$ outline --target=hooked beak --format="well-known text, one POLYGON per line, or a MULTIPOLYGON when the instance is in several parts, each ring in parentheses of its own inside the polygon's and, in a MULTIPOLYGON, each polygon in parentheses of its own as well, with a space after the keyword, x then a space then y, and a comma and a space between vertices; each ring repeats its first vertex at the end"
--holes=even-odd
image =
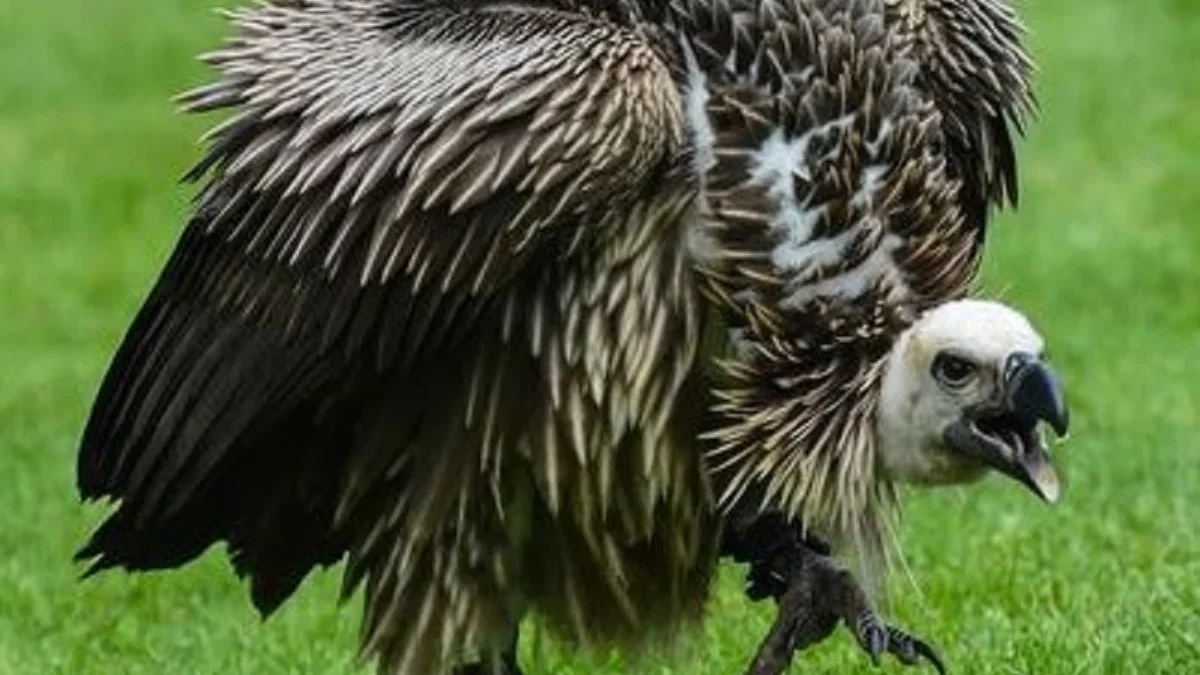
POLYGON ((970 456, 1023 484, 1048 503, 1055 503, 1061 495, 1061 485, 1038 425, 1043 422, 1049 425, 1059 437, 1066 436, 1069 426, 1069 413, 1061 384, 1054 372, 1036 356, 1025 353, 1016 353, 1007 358, 1002 384, 1003 390, 1002 405, 968 413, 964 419, 946 429, 945 440, 952 449, 970 456))

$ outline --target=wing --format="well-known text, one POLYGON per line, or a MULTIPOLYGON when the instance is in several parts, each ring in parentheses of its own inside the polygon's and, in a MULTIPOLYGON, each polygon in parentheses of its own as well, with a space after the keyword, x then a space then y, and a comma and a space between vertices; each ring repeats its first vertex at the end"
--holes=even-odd
POLYGON ((234 114, 209 135, 209 152, 188 177, 207 180, 178 245, 119 348, 100 388, 84 433, 78 460, 78 484, 84 498, 112 497, 122 504, 80 553, 99 569, 118 565, 138 569, 178 565, 219 539, 228 539, 241 572, 275 566, 254 592, 259 606, 268 610, 286 597, 313 564, 336 561, 346 545, 332 529, 338 477, 351 450, 332 422, 347 418, 390 383, 403 382, 406 367, 466 336, 493 298, 532 268, 559 264, 598 234, 589 225, 659 176, 677 153, 682 135, 677 86, 654 50, 628 29, 606 19, 502 3, 398 3, 382 0, 265 3, 231 15, 239 34, 206 60, 222 73, 218 81, 181 97, 189 111, 232 109, 234 114))
POLYGON ((931 95, 941 115, 951 174, 963 182, 960 194, 964 212, 978 231, 980 243, 985 235, 990 207, 1017 203, 1018 191, 1017 161, 1012 136, 1023 133, 1025 121, 1034 112, 1035 104, 1031 83, 1033 64, 1023 45, 1024 28, 1006 0, 896 0, 887 4, 894 26, 909 44, 921 67, 920 84, 931 95))
POLYGON ((883 519, 892 494, 876 477, 873 441, 882 361, 916 312, 965 293, 978 266, 976 228, 963 214, 958 180, 952 176, 939 112, 920 83, 921 69, 887 26, 874 3, 812 2, 744 3, 745 14, 711 29, 696 48, 697 61, 712 73, 727 63, 740 63, 749 80, 710 84, 706 97, 695 96, 713 130, 710 165, 704 177, 704 231, 714 243, 698 255, 709 296, 726 311, 731 347, 718 388, 708 458, 722 509, 779 510, 839 544, 850 544, 872 557, 883 545, 883 519))

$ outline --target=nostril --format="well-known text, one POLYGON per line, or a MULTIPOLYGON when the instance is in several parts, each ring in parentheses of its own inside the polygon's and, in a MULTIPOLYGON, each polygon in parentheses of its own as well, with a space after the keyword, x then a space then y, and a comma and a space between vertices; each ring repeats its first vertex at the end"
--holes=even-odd
POLYGON ((1035 355, 1027 352, 1015 352, 1006 357, 1004 368, 1004 378, 1005 382, 1010 383, 1014 382, 1014 378, 1018 377, 1018 372, 1031 363, 1037 362, 1039 358, 1035 355))

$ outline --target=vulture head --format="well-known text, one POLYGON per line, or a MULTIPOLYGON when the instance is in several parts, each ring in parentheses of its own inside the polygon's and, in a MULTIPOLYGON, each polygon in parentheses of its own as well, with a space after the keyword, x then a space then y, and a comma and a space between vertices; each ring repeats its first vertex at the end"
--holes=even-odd
POLYGON ((949 302, 926 313, 898 338, 890 353, 883 376, 877 422, 879 460, 888 476, 899 482, 932 485, 973 481, 993 469, 1022 483, 1048 502, 1057 501, 1061 485, 1048 453, 1042 427, 1048 425, 1060 437, 1068 430, 1068 411, 1060 381, 1042 357, 1043 340, 1023 315, 999 303, 975 300, 949 302))

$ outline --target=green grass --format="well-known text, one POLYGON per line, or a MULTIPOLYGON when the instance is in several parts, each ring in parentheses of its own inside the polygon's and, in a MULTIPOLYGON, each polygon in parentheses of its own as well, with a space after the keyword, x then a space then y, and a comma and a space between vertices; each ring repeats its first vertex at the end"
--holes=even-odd
MULTIPOLYGON (((1065 504, 1047 509, 1010 484, 995 479, 981 488, 911 495, 902 536, 914 584, 902 573, 895 577, 893 616, 939 643, 955 673, 1200 673, 1200 368, 1200 54, 1200 7, 1191 0, 1038 0, 1025 10, 1041 72, 1042 117, 1023 148, 1023 209, 1003 217, 994 231, 984 289, 1027 309, 1043 329, 1069 385, 1076 427, 1059 456, 1069 481, 1065 504)), ((42 0, 4 5, 0 23, 0 674, 352 673, 358 607, 336 608, 336 575, 320 575, 276 618, 261 625, 220 554, 175 573, 135 578, 116 573, 79 585, 70 553, 103 513, 77 505, 73 486, 74 444, 102 368, 175 237, 188 192, 173 182, 195 156, 203 121, 175 116, 167 98, 203 76, 192 56, 214 45, 223 27, 205 0, 42 0)), ((769 608, 741 601, 734 571, 728 569, 710 621, 671 657, 640 665, 642 673, 723 674, 739 673, 770 618, 769 608)), ((842 632, 803 657, 795 673, 872 672, 842 632)), ((532 674, 621 672, 614 661, 578 660, 544 645, 532 674)))

